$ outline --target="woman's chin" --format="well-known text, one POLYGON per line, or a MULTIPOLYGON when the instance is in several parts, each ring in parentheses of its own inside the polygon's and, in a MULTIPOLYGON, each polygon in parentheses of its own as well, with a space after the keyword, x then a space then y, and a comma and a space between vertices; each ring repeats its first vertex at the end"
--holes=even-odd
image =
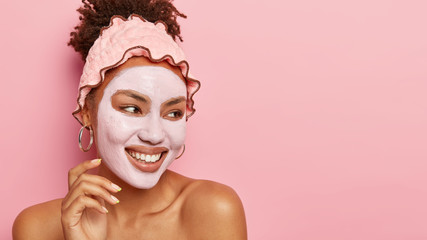
POLYGON ((127 183, 135 188, 140 189, 150 189, 152 188, 158 183, 159 179, 160 178, 152 178, 150 179, 145 179, 141 181, 142 180, 129 182, 127 183))

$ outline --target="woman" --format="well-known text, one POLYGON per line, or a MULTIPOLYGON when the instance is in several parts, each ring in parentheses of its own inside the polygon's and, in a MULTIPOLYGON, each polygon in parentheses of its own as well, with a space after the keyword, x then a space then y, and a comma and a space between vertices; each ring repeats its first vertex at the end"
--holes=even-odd
MULTIPOLYGON (((77 109, 73 114, 83 126, 79 135, 87 128, 97 148, 99 159, 85 161, 69 171, 69 191, 65 198, 39 204, 24 210, 15 221, 13 229, 14 239, 240 239, 246 239, 246 225, 242 204, 236 193, 229 187, 210 181, 190 179, 166 169, 171 162, 180 156, 185 149, 184 145, 186 121, 194 112, 192 96, 199 88, 199 82, 191 77, 188 65, 182 51, 174 40, 180 33, 179 26, 176 22, 177 16, 185 17, 168 0, 156 1, 123 1, 87 0, 79 10, 82 22, 71 35, 70 44, 86 59, 80 84, 77 109), (98 174, 86 173, 91 169, 98 169, 98 174)), ((82 150, 87 151, 92 142, 87 147, 80 145, 82 150)))

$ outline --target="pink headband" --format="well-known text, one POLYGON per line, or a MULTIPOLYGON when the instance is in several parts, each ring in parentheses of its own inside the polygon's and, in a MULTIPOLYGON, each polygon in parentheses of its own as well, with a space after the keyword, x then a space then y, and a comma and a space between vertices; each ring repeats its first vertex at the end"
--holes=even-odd
POLYGON ((173 39, 166 31, 167 26, 161 21, 154 23, 149 22, 138 15, 132 14, 128 19, 118 16, 113 16, 108 27, 102 28, 99 38, 93 44, 89 51, 80 81, 77 101, 78 105, 76 110, 73 112, 73 116, 83 125, 81 111, 85 104, 85 100, 91 89, 99 86, 103 81, 107 71, 124 63, 130 58, 134 56, 142 56, 146 57, 153 62, 159 62, 166 60, 170 65, 179 67, 186 81, 187 91, 187 119, 195 113, 193 96, 200 89, 200 82, 193 78, 189 71, 189 65, 185 58, 183 51, 173 39))

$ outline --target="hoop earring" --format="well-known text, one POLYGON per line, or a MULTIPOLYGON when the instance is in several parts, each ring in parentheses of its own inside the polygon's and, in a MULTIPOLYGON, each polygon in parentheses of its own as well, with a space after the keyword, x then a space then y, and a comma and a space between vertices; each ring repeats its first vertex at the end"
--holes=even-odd
POLYGON ((85 152, 89 151, 93 143, 93 131, 91 126, 82 126, 82 127, 79 132, 78 143, 79 143, 79 147, 81 151, 85 152), (82 138, 83 131, 86 127, 87 128, 89 129, 90 137, 90 141, 88 147, 85 149, 83 148, 81 140, 82 138))
POLYGON ((183 146, 183 150, 181 154, 177 157, 174 159, 178 159, 179 158, 184 154, 185 150, 185 143, 183 146))

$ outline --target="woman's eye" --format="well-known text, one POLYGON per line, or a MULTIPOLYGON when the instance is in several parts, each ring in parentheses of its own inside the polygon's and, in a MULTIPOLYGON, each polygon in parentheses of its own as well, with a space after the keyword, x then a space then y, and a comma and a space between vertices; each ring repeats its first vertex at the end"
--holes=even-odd
POLYGON ((122 107, 121 109, 128 112, 133 113, 138 113, 140 112, 139 108, 138 108, 134 106, 125 106, 127 107, 122 107))
POLYGON ((173 111, 175 112, 171 112, 167 114, 168 117, 173 118, 181 118, 182 114, 181 111, 173 111))

